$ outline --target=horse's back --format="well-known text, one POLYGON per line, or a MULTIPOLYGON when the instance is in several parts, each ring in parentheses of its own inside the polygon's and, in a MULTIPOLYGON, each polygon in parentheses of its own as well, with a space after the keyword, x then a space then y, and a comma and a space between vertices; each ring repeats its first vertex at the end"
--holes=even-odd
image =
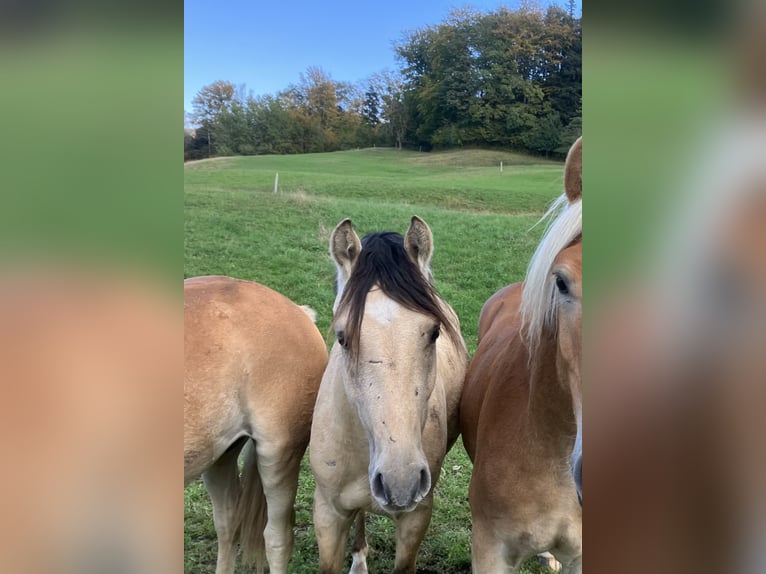
POLYGON ((514 283, 501 289, 488 299, 481 311, 478 331, 479 345, 466 374, 460 408, 461 431, 464 445, 471 459, 475 459, 476 438, 479 419, 489 385, 497 379, 507 375, 507 370, 508 348, 512 340, 518 336, 520 324, 519 309, 523 283, 514 283))
POLYGON ((223 277, 198 277, 184 281, 185 357, 185 449, 191 455, 216 442, 219 450, 237 435, 261 436, 281 443, 294 442, 297 449, 307 442, 316 395, 327 358, 325 342, 306 311, 282 295, 258 283, 223 277))

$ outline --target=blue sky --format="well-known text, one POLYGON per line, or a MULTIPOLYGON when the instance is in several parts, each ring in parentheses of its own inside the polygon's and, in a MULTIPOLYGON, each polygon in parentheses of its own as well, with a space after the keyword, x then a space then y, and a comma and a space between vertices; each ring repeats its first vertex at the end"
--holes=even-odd
MULTIPOLYGON (((187 112, 192 112, 191 100, 200 88, 217 80, 226 80, 238 85, 243 83, 255 94, 271 94, 297 82, 301 73, 311 66, 319 66, 337 80, 355 82, 385 68, 396 69, 393 43, 401 38, 402 32, 443 21, 452 7, 472 6, 485 12, 503 5, 513 8, 518 6, 518 0, 474 0, 470 2, 430 0, 388 0, 381 2, 338 0, 329 1, 197 0, 185 0, 184 24, 185 28, 184 52, 185 64, 184 91, 184 107, 187 112)), ((566 7, 566 0, 540 0, 541 5, 556 4, 566 7)), ((578 15, 581 10, 581 0, 576 0, 578 15)))

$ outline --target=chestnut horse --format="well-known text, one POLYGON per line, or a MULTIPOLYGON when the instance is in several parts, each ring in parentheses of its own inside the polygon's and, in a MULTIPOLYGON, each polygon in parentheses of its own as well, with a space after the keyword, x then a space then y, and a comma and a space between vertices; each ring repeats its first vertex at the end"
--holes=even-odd
POLYGON ((308 312, 281 295, 257 283, 224 277, 197 277, 184 281, 185 355, 184 418, 184 479, 187 484, 201 475, 212 500, 214 521, 218 540, 217 574, 231 574, 234 570, 237 538, 241 543, 245 560, 256 562, 259 573, 264 569, 264 549, 271 573, 286 573, 293 543, 294 505, 298 484, 300 462, 308 444, 313 409, 319 385, 327 360, 326 345, 308 312), (237 459, 246 442, 244 470, 240 481, 237 459))
POLYGON ((562 563, 564 573, 582 572, 582 421, 581 410, 582 146, 581 137, 571 148, 567 158, 564 180, 565 192, 547 213, 553 220, 529 264, 525 282, 509 285, 497 292, 484 304, 479 321, 479 345, 467 374, 461 405, 461 429, 466 449, 474 464, 469 493, 473 524, 472 543, 473 572, 481 574, 517 571, 522 562, 533 555, 550 552, 562 563))
POLYGON ((348 218, 335 227, 330 240, 330 253, 337 267, 337 290, 333 325, 336 337, 318 395, 311 435, 310 461, 315 478, 314 521, 319 549, 320 573, 340 573, 351 523, 357 519, 351 573, 367 573, 364 516, 367 511, 390 516, 396 523, 395 573, 414 573, 417 553, 431 519, 434 489, 445 456, 459 434, 458 410, 468 357, 454 310, 435 293, 430 268, 433 245, 432 233, 424 221, 414 216, 405 237, 393 232, 369 234, 361 242, 348 218))

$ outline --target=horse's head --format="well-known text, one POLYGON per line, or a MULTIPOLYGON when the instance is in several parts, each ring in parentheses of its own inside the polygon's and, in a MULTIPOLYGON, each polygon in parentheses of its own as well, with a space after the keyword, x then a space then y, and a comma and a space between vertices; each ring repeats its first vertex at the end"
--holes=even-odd
POLYGON ((452 320, 431 284, 430 261, 433 249, 433 238, 427 223, 414 216, 405 238, 395 232, 370 234, 360 241, 349 219, 338 224, 331 237, 330 251, 337 268, 338 286, 333 326, 337 340, 334 351, 342 353, 344 387, 348 398, 355 407, 367 435, 370 455, 369 476, 371 491, 378 504, 388 512, 408 511, 430 492, 431 476, 422 444, 422 433, 429 415, 428 401, 436 385, 437 374, 436 361, 438 344, 444 344, 439 335, 458 337, 452 320))
POLYGON ((579 499, 582 501, 582 382, 581 371, 582 349, 581 344, 582 330, 582 243, 579 239, 576 243, 561 251, 554 261, 552 269, 552 277, 555 282, 554 304, 557 317, 557 367, 559 379, 567 385, 571 392, 577 429, 575 443, 570 462, 579 499))
POLYGON ((565 167, 564 182, 565 192, 551 211, 560 207, 560 211, 552 222, 530 263, 522 297, 522 310, 532 362, 539 350, 546 332, 550 332, 555 342, 556 368, 559 381, 570 389, 577 428, 574 446, 570 460, 571 469, 578 496, 582 502, 582 380, 581 372, 582 345, 582 137, 570 148, 565 167))
MULTIPOLYGON (((557 364, 560 380, 567 382, 571 391, 577 426, 576 440, 571 459, 571 467, 579 498, 582 503, 582 379, 581 375, 582 347, 582 234, 556 256, 551 270, 552 278, 555 282, 554 306, 556 314, 558 348, 557 364)), ((580 137, 573 145, 568 154, 565 169, 565 193, 570 204, 581 202, 582 190, 582 138, 580 137)))

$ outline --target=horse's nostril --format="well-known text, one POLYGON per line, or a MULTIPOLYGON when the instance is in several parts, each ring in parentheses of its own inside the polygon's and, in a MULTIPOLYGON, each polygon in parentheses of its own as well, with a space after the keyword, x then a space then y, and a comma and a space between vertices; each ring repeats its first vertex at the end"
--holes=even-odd
POLYGON ((427 467, 423 467, 420 472, 419 490, 419 494, 421 498, 426 496, 430 489, 431 483, 431 479, 429 470, 427 467))
POLYGON ((390 494, 387 490, 384 484, 382 474, 379 472, 375 474, 371 485, 372 487, 372 494, 378 499, 383 501, 387 504, 391 503, 390 502, 390 494))
POLYGON ((573 476, 575 483, 579 500, 582 505, 582 458, 580 455, 575 462, 573 470, 573 476))

